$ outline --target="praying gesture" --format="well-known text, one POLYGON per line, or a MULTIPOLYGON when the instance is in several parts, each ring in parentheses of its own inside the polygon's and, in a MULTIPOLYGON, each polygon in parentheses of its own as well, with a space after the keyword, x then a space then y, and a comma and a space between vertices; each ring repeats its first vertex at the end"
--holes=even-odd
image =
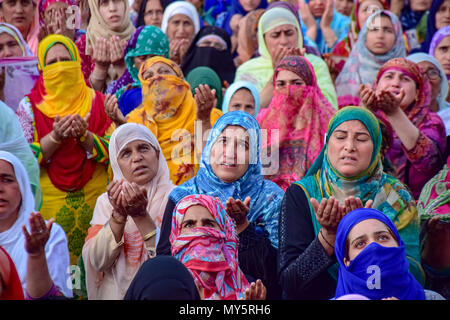
POLYGON ((30 232, 29 233, 25 224, 22 228, 25 238, 25 249, 29 255, 34 256, 45 255, 45 246, 50 236, 50 234, 54 220, 53 218, 49 220, 46 224, 40 213, 38 211, 37 213, 31 212, 29 219, 30 232))
POLYGON ((250 211, 250 203, 251 199, 250 196, 247 196, 244 201, 236 200, 231 197, 226 201, 226 211, 229 215, 235 222, 237 231, 238 234, 245 230, 249 224, 247 216, 250 211))
POLYGON ((105 97, 105 111, 109 118, 115 123, 116 127, 126 123, 127 121, 125 117, 119 107, 117 97, 113 94, 108 93, 105 97))

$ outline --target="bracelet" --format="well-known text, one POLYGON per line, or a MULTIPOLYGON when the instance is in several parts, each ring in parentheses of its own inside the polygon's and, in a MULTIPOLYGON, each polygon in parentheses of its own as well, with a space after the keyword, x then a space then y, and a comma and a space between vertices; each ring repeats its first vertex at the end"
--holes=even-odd
POLYGON ((323 235, 322 230, 323 229, 320 229, 320 233, 322 236, 322 237, 327 244, 332 248, 334 249, 334 246, 329 243, 323 235))
POLYGON ((88 130, 86 130, 84 134, 79 139, 80 142, 82 143, 86 141, 88 133, 88 130))
POLYGON ((147 253, 150 258, 154 258, 156 255, 156 248, 154 247, 148 247, 144 245, 145 250, 146 248, 147 253))
POLYGON ((143 237, 143 240, 144 242, 148 240, 154 236, 156 235, 156 229, 152 231, 143 237))
POLYGON ((58 144, 61 144, 61 141, 56 140, 51 133, 48 135, 50 139, 53 143, 60 145, 58 144))
POLYGON ((114 222, 117 224, 122 225, 126 224, 126 220, 122 222, 118 220, 114 217, 114 210, 111 214, 111 218, 113 221, 114 222))

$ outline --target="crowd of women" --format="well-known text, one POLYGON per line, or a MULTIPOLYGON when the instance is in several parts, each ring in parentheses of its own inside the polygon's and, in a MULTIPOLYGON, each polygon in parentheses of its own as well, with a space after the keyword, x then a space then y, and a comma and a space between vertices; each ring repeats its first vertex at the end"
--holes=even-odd
POLYGON ((0 299, 35 299, 146 300, 161 299, 226 300, 336 299, 441 300, 450 298, 450 110, 450 0, 197 0, 179 1, 155 0, 19 0, 0 0, 0 299))

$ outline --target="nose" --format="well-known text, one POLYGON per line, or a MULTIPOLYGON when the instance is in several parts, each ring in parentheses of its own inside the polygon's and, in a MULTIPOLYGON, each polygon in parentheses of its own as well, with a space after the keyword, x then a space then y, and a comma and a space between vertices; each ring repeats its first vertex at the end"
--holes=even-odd
POLYGON ((279 44, 284 47, 287 47, 289 45, 289 41, 287 36, 286 36, 284 32, 282 32, 280 36, 280 40, 279 44))
POLYGON ((347 140, 344 147, 345 151, 350 152, 351 152, 355 151, 355 147, 353 139, 347 139, 347 140))

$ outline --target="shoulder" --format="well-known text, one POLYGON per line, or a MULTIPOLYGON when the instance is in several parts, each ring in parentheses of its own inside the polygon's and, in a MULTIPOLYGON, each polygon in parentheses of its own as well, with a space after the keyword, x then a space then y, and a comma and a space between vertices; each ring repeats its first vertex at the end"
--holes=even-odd
POLYGON ((446 300, 442 295, 436 292, 431 290, 426 290, 425 288, 425 299, 428 300, 446 300))

